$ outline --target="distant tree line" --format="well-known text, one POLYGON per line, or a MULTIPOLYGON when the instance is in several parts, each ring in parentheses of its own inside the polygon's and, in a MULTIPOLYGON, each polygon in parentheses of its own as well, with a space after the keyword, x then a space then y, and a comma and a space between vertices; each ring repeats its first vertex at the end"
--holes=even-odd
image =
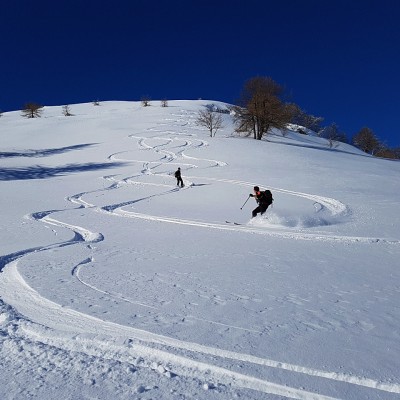
POLYGON ((394 159, 400 159, 400 148, 390 148, 380 141, 373 131, 369 127, 364 127, 352 138, 352 144, 367 153, 378 157, 394 159))
MULTIPOLYGON (((328 144, 331 148, 338 142, 349 143, 347 136, 335 123, 327 126, 322 126, 324 118, 308 114, 297 105, 293 103, 286 103, 283 99, 283 88, 270 77, 254 77, 245 82, 242 92, 237 105, 233 106, 231 110, 233 115, 237 133, 243 133, 259 141, 270 132, 271 128, 280 129, 285 136, 291 123, 299 133, 307 134, 307 130, 315 131, 320 137, 327 139, 328 144)), ((379 157, 400 159, 400 148, 390 148, 380 141, 371 129, 364 127, 353 137, 350 143, 367 153, 379 157)))
MULTIPOLYGON (((322 125, 324 118, 312 115, 301 109, 297 104, 285 102, 283 98, 283 87, 277 83, 270 77, 264 77, 256 76, 245 82, 239 99, 236 105, 226 109, 211 105, 200 111, 196 121, 200 125, 205 127, 209 130, 211 138, 222 126, 221 114, 228 113, 232 115, 236 126, 235 131, 240 134, 251 136, 256 140, 260 140, 271 132, 272 128, 280 129, 283 135, 287 134, 288 128, 297 130, 298 133, 307 134, 309 130, 315 132, 321 137, 326 139, 330 148, 334 147, 337 142, 350 143, 367 153, 377 157, 400 159, 400 148, 391 148, 381 142, 370 128, 364 127, 349 141, 346 134, 334 123, 326 126, 322 125)), ((27 118, 36 118, 41 117, 43 106, 34 102, 30 102, 25 104, 22 110, 22 115, 27 118)), ((150 103, 150 96, 142 96, 141 101, 143 107, 148 107, 150 103)), ((67 104, 63 109, 64 116, 71 116, 70 108, 67 104)), ((161 102, 162 107, 168 107, 168 101, 164 98, 161 102)), ((100 105, 100 101, 96 100, 92 102, 96 106, 100 105)), ((0 118, 2 114, 0 110, 0 118)))

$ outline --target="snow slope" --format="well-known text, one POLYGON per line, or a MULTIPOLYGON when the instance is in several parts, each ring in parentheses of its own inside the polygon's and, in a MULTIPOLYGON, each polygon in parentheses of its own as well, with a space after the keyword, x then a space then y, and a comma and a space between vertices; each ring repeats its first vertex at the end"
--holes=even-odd
POLYGON ((224 103, 200 101, 170 101, 167 108, 154 101, 149 108, 133 102, 104 102, 99 106, 80 104, 70 106, 73 117, 63 117, 61 107, 46 107, 41 119, 23 119, 18 112, 4 113, 0 120, 0 174, 2 218, 0 264, 0 399, 235 399, 400 399, 400 236, 399 227, 400 163, 368 156, 349 145, 337 144, 331 149, 326 140, 289 131, 284 136, 277 130, 260 142, 234 135, 230 114, 224 114, 224 128, 213 138, 194 122, 198 111, 212 103, 224 108, 224 103), (244 204, 255 185, 272 190, 275 201, 265 216, 250 220, 254 199, 244 204), (178 189, 173 173, 180 165, 186 187, 178 189))

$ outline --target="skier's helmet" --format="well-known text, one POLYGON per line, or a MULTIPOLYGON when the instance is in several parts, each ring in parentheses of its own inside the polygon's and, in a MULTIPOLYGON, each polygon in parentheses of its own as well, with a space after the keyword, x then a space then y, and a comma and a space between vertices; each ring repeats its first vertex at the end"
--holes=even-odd
POLYGON ((253 190, 254 188, 254 191, 259 191, 259 187, 258 186, 254 186, 253 190))

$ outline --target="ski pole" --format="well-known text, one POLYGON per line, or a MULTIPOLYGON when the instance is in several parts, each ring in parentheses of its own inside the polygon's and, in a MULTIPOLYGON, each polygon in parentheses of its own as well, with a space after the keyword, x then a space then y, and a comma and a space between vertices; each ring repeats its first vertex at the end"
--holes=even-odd
POLYGON ((243 205, 240 209, 242 210, 244 206, 250 198, 252 196, 249 195, 247 199, 243 205))

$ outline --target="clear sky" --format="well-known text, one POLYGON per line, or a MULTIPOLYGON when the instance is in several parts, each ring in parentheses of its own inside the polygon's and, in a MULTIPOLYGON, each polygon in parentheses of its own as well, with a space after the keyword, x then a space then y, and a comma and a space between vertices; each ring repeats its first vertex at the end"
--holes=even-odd
POLYGON ((187 1, 173 0, 68 0, 64 1, 48 0, 0 0, 0 107, 2 111, 19 110, 29 100, 45 105, 60 105, 99 100, 138 100, 145 95, 153 99, 211 99, 233 103, 238 99, 245 80, 255 76, 268 76, 285 87, 290 101, 294 102, 311 114, 325 118, 324 124, 336 123, 350 138, 364 126, 371 128, 379 138, 391 147, 400 147, 400 27, 400 0, 242 0, 187 1))

